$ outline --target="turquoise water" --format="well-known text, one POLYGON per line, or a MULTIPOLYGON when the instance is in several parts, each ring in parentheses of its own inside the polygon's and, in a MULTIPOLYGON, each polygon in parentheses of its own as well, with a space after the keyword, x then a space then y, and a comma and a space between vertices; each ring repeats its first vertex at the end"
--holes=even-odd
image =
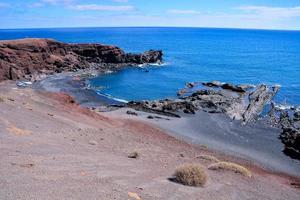
POLYGON ((276 102, 286 102, 293 105, 300 105, 300 31, 280 31, 202 28, 78 28, 74 29, 38 29, 0 30, 0 39, 12 39, 28 37, 35 37, 52 38, 66 42, 96 42, 116 45, 129 52, 139 52, 151 49, 160 49, 164 51, 164 66, 148 66, 149 73, 145 69, 135 68, 129 68, 116 73, 103 75, 90 80, 92 86, 97 86, 105 87, 99 92, 121 99, 129 100, 158 99, 176 96, 177 90, 183 87, 186 82, 219 80, 225 82, 259 84, 257 83, 279 84, 283 87, 276 98, 276 102))

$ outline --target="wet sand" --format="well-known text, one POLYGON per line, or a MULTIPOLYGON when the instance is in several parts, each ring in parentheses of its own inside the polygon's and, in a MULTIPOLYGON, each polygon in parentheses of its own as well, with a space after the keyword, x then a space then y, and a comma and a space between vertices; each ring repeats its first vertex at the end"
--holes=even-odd
MULTIPOLYGON (((199 146, 204 145, 211 149, 223 152, 224 153, 241 158, 246 159, 264 168, 275 172, 284 173, 294 176, 299 176, 300 172, 300 161, 292 159, 283 153, 284 146, 278 138, 280 131, 279 129, 270 127, 266 122, 260 121, 246 125, 242 125, 240 121, 234 121, 225 115, 223 114, 212 114, 200 111, 195 115, 182 115, 182 118, 177 118, 167 117, 168 120, 156 118, 152 119, 147 119, 148 115, 162 117, 157 115, 135 111, 140 115, 136 118, 148 122, 166 131, 166 132, 174 137, 199 146)), ((125 115, 128 109, 124 108, 113 112, 113 115, 125 115)))

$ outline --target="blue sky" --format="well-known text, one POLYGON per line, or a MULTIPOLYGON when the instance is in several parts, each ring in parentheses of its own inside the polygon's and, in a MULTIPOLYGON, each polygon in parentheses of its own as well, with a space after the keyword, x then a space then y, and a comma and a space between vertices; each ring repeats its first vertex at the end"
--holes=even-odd
POLYGON ((113 26, 159 26, 192 27, 219 27, 242 28, 277 29, 287 29, 300 30, 300 0, 208 0, 109 0, 0 0, 0 28, 33 28, 56 27, 90 27, 113 26))

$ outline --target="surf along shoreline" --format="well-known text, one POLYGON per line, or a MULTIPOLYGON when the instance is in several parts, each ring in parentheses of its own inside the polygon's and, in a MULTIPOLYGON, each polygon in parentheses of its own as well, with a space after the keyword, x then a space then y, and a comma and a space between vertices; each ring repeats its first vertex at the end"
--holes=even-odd
MULTIPOLYGON (((56 93, 67 93, 74 97, 82 106, 86 106, 96 111, 107 111, 107 107, 111 108, 110 104, 117 104, 117 102, 112 101, 108 98, 103 98, 98 95, 95 91, 88 88, 86 84, 86 69, 85 69, 74 74, 73 73, 59 74, 49 76, 49 74, 47 71, 47 77, 44 77, 42 73, 30 77, 36 80, 41 79, 37 83, 32 86, 32 88, 40 90, 40 89, 56 93), (100 107, 96 106, 100 103, 102 104, 100 107), (84 76, 81 75, 85 74, 84 76)), ((98 66, 91 71, 90 68, 88 73, 89 75, 96 71, 99 72, 99 69, 103 73, 112 69, 116 71, 122 68, 121 67, 130 65, 137 66, 137 62, 133 64, 128 62, 129 63, 121 63, 116 64, 117 68, 112 65, 106 65, 110 67, 105 68, 101 67, 104 65, 97 69, 98 66)), ((170 121, 157 118, 157 120, 152 124, 174 133, 174 129, 168 129, 166 125, 160 122, 163 121, 170 121)), ((10 78, 14 79, 14 73, 9 68, 8 73, 10 78)), ((158 117, 162 117, 158 114, 165 114, 154 110, 154 115, 158 115, 158 117)), ((185 139, 189 138, 181 135, 177 135, 177 138, 185 139)), ((286 174, 292 174, 295 178, 296 173, 289 173, 286 171, 283 172, 286 174)), ((146 113, 153 110, 154 109, 148 109, 146 113)), ((226 123, 232 123, 228 119, 226 123)), ((125 115, 126 117, 128 114, 127 109, 125 115)), ((118 112, 123 109, 120 109, 115 112, 118 112)), ((209 114, 210 117, 215 114, 209 114)), ((41 48, 44 48, 43 43, 41 48)), ((161 61, 161 58, 156 61, 161 61)), ((184 127, 185 129, 190 127, 184 127)), ((147 108, 146 106, 142 108, 147 108)), ((53 70, 56 72, 60 72, 53 70)), ((53 72, 49 73, 53 74, 53 72)), ((217 148, 214 150, 218 150, 217 148)), ((40 41, 37 42, 40 43, 40 41)))

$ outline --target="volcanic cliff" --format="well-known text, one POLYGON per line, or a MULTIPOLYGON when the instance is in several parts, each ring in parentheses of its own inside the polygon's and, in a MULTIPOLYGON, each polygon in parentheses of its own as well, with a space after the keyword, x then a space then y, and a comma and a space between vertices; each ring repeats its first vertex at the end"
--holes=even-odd
POLYGON ((0 41, 0 81, 7 80, 25 79, 30 80, 35 79, 36 75, 58 73, 66 71, 76 71, 80 69, 95 69, 100 71, 111 70, 117 70, 123 66, 153 63, 157 63, 162 61, 162 51, 151 50, 140 54, 134 54, 126 53, 121 49, 115 46, 104 45, 100 44, 72 44, 59 42, 51 39, 22 39, 20 40, 12 40, 0 41))

